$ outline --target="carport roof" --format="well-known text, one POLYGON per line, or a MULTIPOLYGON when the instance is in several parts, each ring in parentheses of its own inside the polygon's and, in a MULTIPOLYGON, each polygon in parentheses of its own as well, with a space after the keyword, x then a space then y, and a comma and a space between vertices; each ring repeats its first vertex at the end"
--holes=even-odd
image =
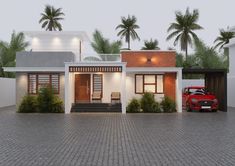
POLYGON ((227 71, 227 69, 209 69, 195 68, 183 68, 182 71, 183 74, 199 74, 214 73, 226 73, 227 71))

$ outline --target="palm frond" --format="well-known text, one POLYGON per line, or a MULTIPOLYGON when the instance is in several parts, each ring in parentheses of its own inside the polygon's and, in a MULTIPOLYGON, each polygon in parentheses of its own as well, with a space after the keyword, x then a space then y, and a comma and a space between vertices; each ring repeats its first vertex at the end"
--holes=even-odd
POLYGON ((175 38, 174 43, 174 45, 177 45, 179 42, 181 50, 185 50, 186 52, 186 59, 187 57, 188 44, 192 46, 193 42, 192 39, 197 39, 197 35, 192 31, 203 29, 203 27, 198 24, 197 23, 199 16, 199 11, 196 9, 195 8, 191 13, 188 7, 183 15, 181 11, 176 11, 175 14, 175 22, 171 23, 167 31, 169 34, 166 39, 167 40, 169 40, 175 38))
POLYGON ((127 18, 123 17, 121 17, 121 24, 120 24, 114 29, 116 30, 120 29, 120 30, 117 34, 118 37, 119 35, 121 39, 124 38, 125 38, 125 40, 128 44, 128 49, 131 49, 129 48, 130 44, 130 37, 132 40, 136 40, 136 39, 140 40, 140 38, 135 30, 140 28, 139 25, 136 24, 137 20, 138 19, 134 16, 135 15, 131 16, 129 14, 127 18))
POLYGON ((41 27, 46 29, 47 30, 52 31, 52 30, 56 31, 58 29, 60 31, 62 30, 62 26, 60 22, 58 21, 64 20, 64 17, 61 17, 66 15, 62 12, 62 8, 59 8, 57 9, 52 6, 48 5, 46 5, 44 9, 44 13, 41 13, 41 17, 39 21, 40 25, 42 22, 42 26, 41 27))

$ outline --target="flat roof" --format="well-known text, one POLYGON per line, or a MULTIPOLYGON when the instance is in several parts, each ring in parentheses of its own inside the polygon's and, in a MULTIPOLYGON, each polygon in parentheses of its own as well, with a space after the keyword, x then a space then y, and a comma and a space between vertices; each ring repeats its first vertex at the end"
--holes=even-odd
POLYGON ((3 67, 4 71, 7 72, 65 72, 65 68, 63 67, 3 67))
POLYGON ((90 41, 88 36, 86 32, 84 31, 23 31, 23 33, 27 36, 32 38, 35 37, 49 36, 53 36, 57 37, 55 36, 71 37, 77 37, 83 41, 90 41))

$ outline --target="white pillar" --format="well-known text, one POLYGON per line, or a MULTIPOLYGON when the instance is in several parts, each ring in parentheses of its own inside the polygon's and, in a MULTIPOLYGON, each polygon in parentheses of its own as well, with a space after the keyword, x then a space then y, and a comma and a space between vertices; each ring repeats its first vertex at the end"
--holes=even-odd
POLYGON ((69 67, 66 63, 65 65, 65 86, 64 84, 65 92, 65 100, 64 98, 65 104, 65 113, 68 114, 70 113, 71 107, 70 96, 70 92, 69 88, 70 88, 69 84, 70 80, 69 71, 69 67))
POLYGON ((122 68, 121 83, 121 96, 122 110, 122 114, 125 114, 126 112, 126 66, 123 65, 122 68))
POLYGON ((182 112, 182 69, 181 69, 177 71, 176 86, 176 106, 177 112, 182 112))

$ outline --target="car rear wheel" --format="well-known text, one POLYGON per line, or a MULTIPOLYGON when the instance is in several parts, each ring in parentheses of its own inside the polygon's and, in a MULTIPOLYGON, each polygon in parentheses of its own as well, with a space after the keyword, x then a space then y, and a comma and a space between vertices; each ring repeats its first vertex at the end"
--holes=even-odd
POLYGON ((213 109, 212 112, 217 112, 217 109, 213 109))

